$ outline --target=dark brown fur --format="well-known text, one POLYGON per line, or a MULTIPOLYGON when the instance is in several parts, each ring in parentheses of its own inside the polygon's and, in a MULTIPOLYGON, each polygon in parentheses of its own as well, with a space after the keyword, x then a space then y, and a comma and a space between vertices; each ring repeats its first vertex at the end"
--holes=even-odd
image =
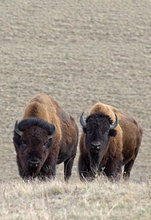
POLYGON ((54 99, 49 96, 45 94, 40 94, 35 97, 30 101, 26 107, 23 118, 19 124, 23 123, 27 124, 28 120, 34 118, 42 119, 42 125, 36 126, 30 126, 23 130, 23 133, 21 137, 14 131, 14 145, 16 150, 17 158, 17 162, 20 175, 22 178, 29 179, 36 177, 39 177, 40 179, 51 178, 55 176, 56 168, 56 164, 64 162, 64 174, 65 180, 68 180, 71 175, 72 168, 77 149, 78 137, 78 129, 74 119, 68 113, 64 112, 54 99), (45 125, 48 123, 56 126, 56 135, 52 139, 48 140, 48 130, 45 125), (30 168, 28 165, 30 161, 40 161, 40 165, 36 168, 30 168))
POLYGON ((90 149, 86 143, 87 132, 83 132, 80 139, 80 153, 78 165, 79 167, 79 173, 81 180, 85 180, 85 179, 89 180, 94 179, 96 174, 102 172, 110 178, 119 179, 120 175, 122 171, 122 165, 124 165, 124 170, 123 175, 125 179, 129 178, 131 170, 135 160, 141 143, 142 137, 142 129, 138 123, 130 116, 121 112, 117 109, 111 106, 100 103, 95 104, 90 111, 90 119, 93 114, 96 118, 96 114, 102 114, 109 117, 114 123, 115 119, 115 112, 119 120, 119 125, 115 128, 116 132, 115 138, 114 136, 109 136, 109 142, 103 155, 99 154, 99 158, 92 158, 97 156, 97 154, 91 154, 90 149), (98 162, 94 165, 93 161, 97 161, 98 162))

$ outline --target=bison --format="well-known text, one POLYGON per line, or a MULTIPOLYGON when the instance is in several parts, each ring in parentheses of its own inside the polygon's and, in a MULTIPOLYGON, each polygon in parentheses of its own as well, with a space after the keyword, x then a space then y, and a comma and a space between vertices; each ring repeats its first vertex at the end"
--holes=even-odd
POLYGON ((111 180, 119 180, 122 173, 122 166, 124 166, 124 170, 123 175, 124 179, 128 179, 130 175, 131 170, 135 160, 138 153, 142 138, 142 129, 140 125, 129 115, 122 112, 116 108, 102 103, 96 103, 91 109, 89 115, 84 122, 83 116, 83 112, 80 117, 80 122, 83 128, 83 132, 80 138, 80 154, 78 162, 78 169, 81 180, 92 180, 98 175, 102 173, 107 176, 111 180))
POLYGON ((40 179, 44 180, 48 178, 54 178, 56 171, 56 164, 64 163, 64 177, 66 181, 68 180, 71 175, 72 168, 74 159, 76 155, 78 139, 78 128, 75 122, 74 118, 64 111, 53 98, 45 94, 41 94, 34 97, 26 106, 22 120, 18 124, 17 120, 14 128, 14 132, 13 141, 16 152, 16 156, 19 173, 22 178, 28 180, 37 177, 40 179))

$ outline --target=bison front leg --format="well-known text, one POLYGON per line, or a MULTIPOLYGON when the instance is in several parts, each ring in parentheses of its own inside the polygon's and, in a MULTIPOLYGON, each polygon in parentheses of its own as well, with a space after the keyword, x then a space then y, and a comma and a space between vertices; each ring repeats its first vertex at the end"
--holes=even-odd
POLYGON ((53 166, 47 165, 49 166, 45 165, 44 166, 41 171, 39 177, 39 179, 46 180, 47 178, 51 179, 55 179, 56 171, 56 165, 54 164, 53 166))
POLYGON ((95 177, 95 173, 91 170, 90 166, 90 162, 88 157, 84 158, 84 157, 80 155, 78 163, 78 170, 81 182, 82 181, 90 181, 94 179, 95 177))
POLYGON ((109 179, 112 180, 120 180, 121 175, 122 171, 122 161, 117 158, 111 158, 113 159, 109 159, 105 167, 104 172, 109 179))
POLYGON ((53 155, 51 155, 46 161, 43 166, 40 173, 40 178, 44 180, 45 179, 49 178, 50 179, 55 179, 56 171, 56 164, 57 158, 53 155))

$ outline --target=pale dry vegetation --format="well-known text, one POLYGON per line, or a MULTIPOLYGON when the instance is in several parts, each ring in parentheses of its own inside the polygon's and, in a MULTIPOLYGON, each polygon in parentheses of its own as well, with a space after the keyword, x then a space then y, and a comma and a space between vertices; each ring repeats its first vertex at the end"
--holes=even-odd
POLYGON ((151 184, 147 182, 136 183, 132 182, 126 182, 112 183, 103 179, 101 180, 97 180, 92 183, 71 182, 67 184, 63 182, 56 181, 44 182, 40 182, 36 181, 32 183, 25 183, 21 181, 9 183, 1 184, 1 195, 0 204, 1 210, 0 215, 0 219, 33 219, 31 220, 39 219, 48 220, 85 219, 96 219, 103 220, 107 219, 126 220, 145 220, 149 220, 151 216, 151 184))
POLYGON ((151 191, 150 187, 151 167, 151 152, 150 148, 151 138, 151 116, 150 112, 151 104, 151 1, 145 0, 129 0, 125 1, 119 0, 114 1, 110 0, 68 0, 64 1, 52 0, 6 0, 0 2, 0 131, 0 220, 33 220, 37 219, 48 220, 82 219, 125 220, 151 220, 151 191), (125 183, 121 182, 116 184, 103 180, 82 184, 77 176, 77 164, 79 149, 75 160, 71 179, 68 185, 63 182, 63 165, 59 165, 55 182, 44 182, 24 183, 19 176, 16 163, 16 157, 12 142, 13 127, 16 120, 20 120, 27 102, 37 93, 46 93, 52 96, 61 106, 75 118, 79 128, 79 134, 81 134, 81 127, 79 123, 79 116, 84 110, 86 115, 91 106, 100 101, 104 103, 113 105, 121 110, 130 114, 140 123, 144 131, 142 144, 131 174, 130 182, 125 183))

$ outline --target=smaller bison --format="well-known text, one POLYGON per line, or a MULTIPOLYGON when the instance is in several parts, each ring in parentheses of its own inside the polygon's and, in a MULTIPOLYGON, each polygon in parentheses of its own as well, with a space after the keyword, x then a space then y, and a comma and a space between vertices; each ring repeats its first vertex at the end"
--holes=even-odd
POLYGON ((72 168, 74 159, 76 155, 78 139, 78 129, 74 119, 61 108, 54 99, 45 94, 40 94, 35 97, 30 101, 26 107, 23 118, 20 122, 16 122, 14 130, 14 135, 13 140, 16 152, 17 160, 18 167, 20 176, 24 179, 32 179, 36 177, 43 179, 55 177, 56 169, 56 164, 64 163, 64 177, 67 181, 71 175, 72 168))
POLYGON ((122 167, 124 164, 124 169, 123 176, 126 180, 129 178, 131 170, 137 155, 141 143, 142 137, 142 129, 138 123, 130 116, 126 114, 111 106, 102 103, 98 103, 93 106, 88 117, 86 119, 86 123, 83 119, 83 112, 80 118, 80 122, 83 128, 83 132, 80 139, 80 154, 78 164, 79 175, 81 180, 93 180, 101 172, 106 175, 109 179, 113 180, 117 180, 120 178, 122 171, 122 167))

